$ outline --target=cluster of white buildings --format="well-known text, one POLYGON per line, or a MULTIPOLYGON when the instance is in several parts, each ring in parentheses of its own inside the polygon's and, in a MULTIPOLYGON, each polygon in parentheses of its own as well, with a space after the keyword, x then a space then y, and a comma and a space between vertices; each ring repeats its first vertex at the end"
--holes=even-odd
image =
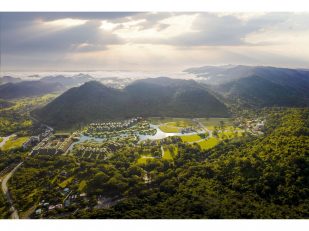
POLYGON ((105 131, 112 131, 125 129, 132 126, 138 122, 143 118, 140 117, 135 117, 127 120, 116 122, 95 123, 91 123, 89 127, 89 131, 94 131, 98 132, 105 131))

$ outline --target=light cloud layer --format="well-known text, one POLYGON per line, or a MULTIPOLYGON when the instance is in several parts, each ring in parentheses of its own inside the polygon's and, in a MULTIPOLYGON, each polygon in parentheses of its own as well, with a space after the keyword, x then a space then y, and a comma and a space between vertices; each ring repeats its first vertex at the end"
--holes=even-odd
POLYGON ((268 65, 298 67, 308 67, 309 53, 309 13, 206 13, 191 12, 178 13, 166 12, 162 13, 146 12, 94 13, 0 13, 1 59, 1 70, 56 70, 125 69, 138 70, 169 69, 180 70, 187 67, 200 65, 235 64, 268 65))

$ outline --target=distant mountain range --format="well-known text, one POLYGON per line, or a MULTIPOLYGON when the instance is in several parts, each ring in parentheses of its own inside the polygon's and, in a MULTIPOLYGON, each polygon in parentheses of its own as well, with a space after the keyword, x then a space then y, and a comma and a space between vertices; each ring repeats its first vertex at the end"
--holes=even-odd
POLYGON ((308 82, 309 70, 303 69, 299 69, 281 68, 265 66, 256 66, 234 65, 224 65, 222 66, 206 66, 186 69, 184 72, 194 74, 198 77, 200 77, 200 80, 208 84, 213 85, 223 84, 229 82, 252 76, 257 76, 268 79, 277 83, 285 84, 285 81, 290 81, 290 78, 296 78, 308 82))
POLYGON ((92 76, 81 74, 70 77, 66 77, 62 75, 54 76, 47 76, 42 78, 38 80, 22 80, 22 79, 9 76, 5 76, 0 79, 1 83, 0 88, 0 99, 14 99, 18 98, 27 97, 38 96, 50 93, 57 92, 61 93, 70 88, 76 86, 78 86, 86 82, 93 80, 92 76))
POLYGON ((55 127, 56 128, 67 128, 95 121, 100 121, 112 119, 119 119, 137 116, 147 117, 152 116, 192 117, 225 117, 230 115, 225 105, 208 92, 206 88, 194 81, 178 80, 161 77, 152 79, 138 80, 121 90, 107 87, 100 83, 95 81, 88 82, 79 87, 72 88, 60 96, 44 107, 33 112, 33 115, 43 122, 55 127))
POLYGON ((13 99, 27 97, 38 96, 54 92, 60 92, 65 90, 63 86, 64 85, 62 85, 58 83, 47 83, 40 81, 21 81, 23 82, 13 83, 8 83, 1 85, 0 86, 0 99, 13 99))
POLYGON ((95 79, 91 76, 87 74, 80 74, 82 73, 69 77, 66 77, 62 75, 51 76, 47 76, 40 79, 40 81, 47 83, 59 83, 63 85, 64 87, 69 88, 81 85, 82 84, 89 81, 93 80, 95 79))
POLYGON ((82 74, 66 77, 61 75, 44 77, 36 81, 24 81, 20 79, 7 76, 1 78, 1 82, 10 82, 0 85, 0 98, 7 100, 23 97, 42 95, 47 93, 56 92, 64 93, 44 107, 33 112, 33 115, 43 122, 58 128, 68 128, 95 121, 126 118, 136 116, 204 117, 219 117, 230 116, 230 110, 242 108, 257 108, 277 106, 288 107, 309 107, 309 70, 257 66, 228 65, 224 66, 206 66, 184 70, 197 76, 197 81, 172 79, 166 77, 152 78, 136 81, 122 89, 110 88, 94 80, 91 76, 82 74))
POLYGON ((236 66, 230 65, 224 66, 207 66, 196 68, 191 68, 184 71, 196 75, 201 83, 207 84, 209 88, 220 95, 225 99, 229 101, 239 102, 246 106, 256 107, 273 106, 309 106, 309 71, 304 69, 297 69, 281 68, 258 66, 246 66, 240 65, 236 66))
POLYGON ((22 79, 9 76, 2 76, 4 77, 0 77, 0 84, 13 83, 21 82, 22 80, 22 79))

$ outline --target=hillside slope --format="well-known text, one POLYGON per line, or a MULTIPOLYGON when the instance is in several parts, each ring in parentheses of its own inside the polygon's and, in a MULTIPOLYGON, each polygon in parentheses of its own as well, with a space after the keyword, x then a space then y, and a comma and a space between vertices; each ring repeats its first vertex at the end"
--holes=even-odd
POLYGON ((107 87, 98 82, 94 81, 88 82, 77 88, 70 89, 43 108, 36 110, 33 114, 41 121, 57 128, 67 128, 95 121, 115 119, 121 119, 136 116, 140 116, 144 117, 151 116, 195 117, 200 117, 215 116, 219 117, 230 116, 226 106, 218 100, 204 88, 194 81, 176 80, 165 78, 155 78, 157 79, 140 80, 133 83, 122 90, 107 87))
POLYGON ((210 89, 222 96, 226 100, 234 104, 239 104, 242 106, 256 107, 275 106, 309 106, 309 71, 307 70, 285 68, 281 68, 262 66, 227 65, 225 66, 208 66, 197 68, 191 68, 184 71, 186 72, 195 74, 201 82, 208 85, 210 89))
POLYGON ((64 88, 61 84, 57 83, 46 83, 39 81, 21 81, 23 82, 13 83, 9 83, 1 85, 0 86, 0 98, 3 99, 13 99, 25 97, 29 97, 42 95, 54 92, 58 92, 64 90, 64 88))
POLYGON ((252 76, 250 77, 241 79, 231 82, 224 84, 213 86, 212 89, 221 94, 226 100, 237 102, 244 106, 257 107, 285 106, 299 107, 309 105, 309 101, 307 97, 299 92, 298 90, 293 88, 289 86, 281 85, 275 83, 269 80, 262 78, 258 76, 252 76))

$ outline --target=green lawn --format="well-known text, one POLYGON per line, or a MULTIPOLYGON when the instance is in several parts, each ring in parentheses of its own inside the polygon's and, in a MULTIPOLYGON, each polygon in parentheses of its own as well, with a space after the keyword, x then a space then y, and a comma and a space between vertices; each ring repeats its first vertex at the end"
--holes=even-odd
POLYGON ((179 132, 179 128, 174 126, 170 126, 165 124, 166 125, 163 125, 159 126, 159 129, 164 132, 169 133, 177 133, 179 132))
POLYGON ((164 154, 163 159, 168 160, 173 160, 173 156, 174 156, 178 154, 178 147, 176 146, 171 147, 173 148, 173 153, 171 153, 170 149, 168 147, 164 147, 164 154))
POLYGON ((237 137, 241 137, 243 135, 243 131, 241 129, 233 127, 234 126, 230 126, 222 132, 219 133, 218 136, 220 139, 232 139, 237 137))
POLYGON ((202 148, 200 149, 204 150, 210 149, 216 146, 219 142, 220 141, 216 138, 212 137, 207 140, 204 140, 200 142, 197 142, 197 144, 202 148))
POLYGON ((168 122, 167 125, 172 126, 183 128, 190 127, 190 126, 194 126, 195 125, 191 120, 185 119, 181 119, 183 120, 172 121, 174 122, 168 122))
POLYGON ((190 123, 190 119, 184 118, 178 118, 166 117, 162 118, 158 117, 152 117, 148 118, 148 119, 150 123, 159 125, 160 124, 174 122, 184 121, 185 122, 190 123))
POLYGON ((229 130, 225 131, 224 131, 218 134, 218 137, 221 139, 231 139, 235 137, 235 133, 233 131, 229 130))
POLYGON ((193 142, 198 141, 202 139, 199 135, 195 134, 193 135, 181 136, 181 140, 184 142, 193 142))
POLYGON ((214 130, 215 125, 216 126, 219 126, 220 125, 220 121, 223 121, 224 122, 224 126, 228 126, 232 125, 232 119, 230 118, 200 118, 199 121, 206 127, 210 130, 214 130))
POLYGON ((58 185, 62 188, 65 188, 67 185, 71 183, 74 178, 73 176, 71 177, 70 177, 58 185))
POLYGON ((78 189, 81 193, 82 192, 86 185, 86 181, 84 180, 82 180, 79 184, 78 189))
POLYGON ((0 137, 0 143, 4 140, 2 139, 4 138, 0 137))
POLYGON ((16 148, 18 148, 22 147, 23 143, 27 141, 30 138, 28 137, 12 137, 8 140, 7 140, 5 144, 3 145, 2 150, 8 150, 16 148))
POLYGON ((148 159, 149 160, 151 161, 151 160, 155 158, 151 156, 141 156, 137 161, 138 164, 146 164, 148 159))

